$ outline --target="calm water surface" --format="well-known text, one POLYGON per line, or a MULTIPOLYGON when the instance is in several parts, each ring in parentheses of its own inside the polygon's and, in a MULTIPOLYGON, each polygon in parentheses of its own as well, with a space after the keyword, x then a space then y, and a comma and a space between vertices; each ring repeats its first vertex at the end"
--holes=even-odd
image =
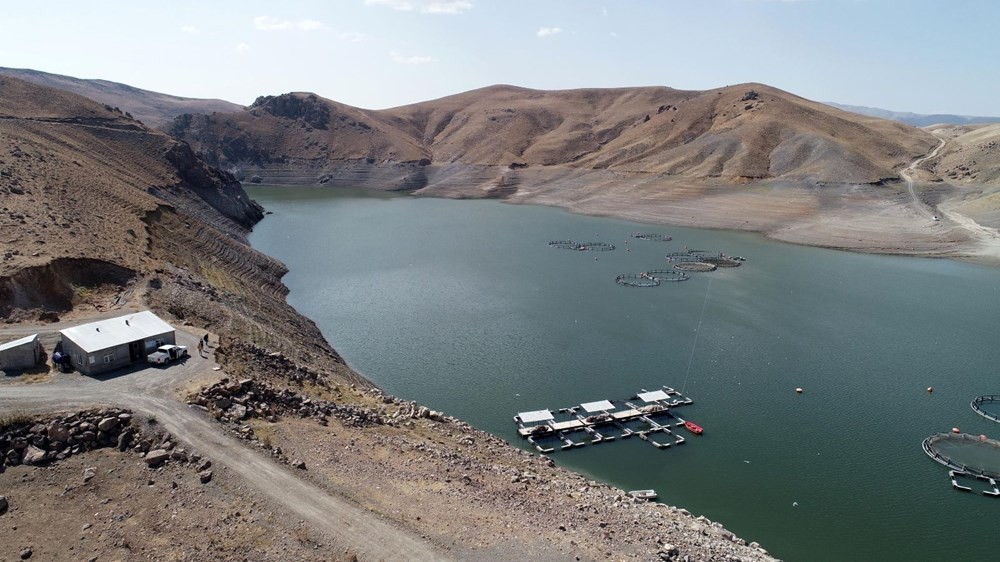
POLYGON ((557 463, 626 489, 655 488, 663 501, 719 521, 745 539, 760 542, 776 556, 791 560, 996 560, 1000 500, 952 491, 945 470, 922 454, 919 443, 926 435, 955 427, 996 437, 1000 426, 974 414, 968 404, 975 395, 998 392, 1000 270, 940 260, 869 256, 773 243, 748 234, 642 225, 625 221, 574 215, 552 208, 509 205, 493 201, 452 201, 334 189, 252 187, 248 191, 271 212, 250 237, 254 247, 288 264, 289 303, 314 321, 351 366, 391 393, 455 415, 522 447, 510 417, 519 411, 570 406, 589 400, 627 398, 639 389, 668 385, 683 390, 696 401, 679 412, 706 428, 705 436, 662 451, 636 439, 553 454, 557 463), (747 256, 745 265, 650 289, 624 288, 613 283, 615 275, 664 267, 663 255, 688 246, 747 256), (575 252, 547 248, 547 240, 566 239, 615 243, 614 252, 575 252), (642 242, 627 236, 639 230, 670 233, 672 242, 642 242))

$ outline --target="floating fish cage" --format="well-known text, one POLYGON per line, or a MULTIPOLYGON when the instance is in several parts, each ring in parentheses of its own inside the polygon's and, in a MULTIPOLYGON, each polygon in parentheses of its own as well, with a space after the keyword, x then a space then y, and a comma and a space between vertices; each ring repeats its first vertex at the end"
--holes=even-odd
POLYGON ((612 244, 601 242, 578 242, 571 240, 556 240, 548 242, 548 246, 554 248, 581 251, 610 251, 615 250, 615 246, 612 244))
POLYGON ((542 454, 629 438, 634 436, 661 449, 685 443, 684 437, 673 433, 671 428, 684 425, 684 421, 671 412, 671 408, 690 404, 694 402, 670 387, 664 387, 660 390, 643 391, 629 400, 614 402, 610 400, 602 400, 559 409, 554 412, 548 409, 518 413, 514 418, 518 433, 542 454))
POLYGON ((923 451, 934 460, 952 469, 966 473, 987 478, 1000 478, 1000 441, 984 437, 961 433, 942 433, 927 437, 922 443, 923 451))
POLYGON ((675 264, 674 268, 682 271, 703 272, 709 272, 714 271, 718 268, 713 264, 700 261, 687 261, 675 264))
POLYGON ((645 274, 624 274, 616 276, 615 280, 617 284, 629 287, 640 287, 642 288, 655 287, 660 285, 660 280, 645 274))
POLYGON ((673 239, 669 235, 657 233, 636 233, 631 236, 637 239, 651 241, 670 241, 673 239))
POLYGON ((996 407, 1000 404, 1000 395, 984 395, 975 398, 971 404, 972 409, 978 414, 995 422, 1000 423, 1000 416, 997 412, 1000 408, 996 407))
POLYGON ((662 282, 678 282, 688 280, 689 276, 682 271, 674 269, 660 269, 656 270, 652 270, 645 272, 646 277, 662 282))

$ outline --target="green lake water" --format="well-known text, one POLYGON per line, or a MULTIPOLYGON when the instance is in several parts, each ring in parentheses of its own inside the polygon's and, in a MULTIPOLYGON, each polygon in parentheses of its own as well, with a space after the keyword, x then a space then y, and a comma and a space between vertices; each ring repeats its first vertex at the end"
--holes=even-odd
POLYGON ((998 437, 1000 425, 974 414, 968 403, 977 395, 998 393, 1000 270, 943 260, 862 255, 775 243, 750 234, 644 225, 615 219, 574 215, 555 208, 412 197, 351 190, 252 186, 247 191, 271 212, 250 236, 254 247, 286 263, 290 304, 313 320, 352 367, 392 394, 442 410, 523 448, 510 418, 519 411, 571 406, 587 401, 628 398, 641 388, 675 387, 696 401, 677 412, 705 427, 705 435, 662 451, 636 439, 554 453, 556 463, 626 489, 656 488, 662 501, 721 522, 747 541, 757 541, 779 558, 806 561, 877 560, 996 560, 1000 499, 952 491, 945 468, 926 458, 919 444, 927 435, 960 427, 964 432, 998 437), (667 267, 663 255, 686 246, 748 257, 743 267, 693 274, 690 280, 647 289, 616 286, 615 275, 667 267), (580 252, 548 248, 548 240, 607 241, 619 247, 614 252, 580 252), (637 231, 669 233, 674 241, 654 242, 628 238, 637 231))

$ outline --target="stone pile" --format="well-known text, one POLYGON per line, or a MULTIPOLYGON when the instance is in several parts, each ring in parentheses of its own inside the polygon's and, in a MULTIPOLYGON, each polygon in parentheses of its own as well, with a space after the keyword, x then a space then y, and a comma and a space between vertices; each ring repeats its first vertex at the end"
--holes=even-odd
POLYGON ((354 427, 362 427, 385 424, 388 420, 380 412, 369 408, 334 403, 328 400, 314 399, 289 389, 280 389, 268 383, 249 379, 235 381, 225 378, 219 382, 203 389, 189 403, 203 408, 212 413, 216 418, 226 422, 237 423, 247 419, 258 418, 275 423, 280 416, 296 416, 302 418, 314 418, 321 423, 326 423, 329 417, 334 417, 346 425, 354 427))
MULTIPOLYGON (((100 409, 67 414, 48 418, 37 418, 12 423, 0 429, 0 474, 9 466, 28 465, 39 466, 62 460, 74 455, 100 448, 116 448, 120 451, 138 453, 150 468, 158 468, 168 461, 193 466, 202 472, 207 471, 212 463, 197 454, 176 446, 172 437, 164 432, 152 436, 150 431, 143 432, 133 421, 133 413, 124 409, 100 409)), ((84 470, 84 482, 89 481, 94 475, 84 470)))
MULTIPOLYGON (((234 339, 225 341, 221 355, 230 355, 249 373, 268 373, 298 384, 309 382, 326 388, 329 384, 325 375, 298 364, 278 351, 271 351, 255 344, 234 339)), ((336 363, 344 363, 338 355, 334 354, 336 363)))
POLYGON ((116 447, 124 451, 131 445, 136 433, 131 426, 132 414, 124 409, 102 409, 98 410, 68 414, 46 420, 37 419, 27 420, 0 428, 0 472, 4 471, 4 466, 31 465, 42 465, 67 458, 72 455, 99 448, 116 447))

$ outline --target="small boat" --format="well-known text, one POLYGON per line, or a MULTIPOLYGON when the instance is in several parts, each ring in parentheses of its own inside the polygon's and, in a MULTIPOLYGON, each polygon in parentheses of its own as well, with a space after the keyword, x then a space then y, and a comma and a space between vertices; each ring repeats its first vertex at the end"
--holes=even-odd
POLYGON ((628 495, 634 498, 646 500, 651 501, 658 497, 656 491, 652 489, 648 489, 644 490, 637 490, 629 491, 628 495))
POLYGON ((701 435, 704 431, 702 427, 690 421, 685 421, 684 424, 685 428, 692 432, 693 434, 697 435, 701 435))

